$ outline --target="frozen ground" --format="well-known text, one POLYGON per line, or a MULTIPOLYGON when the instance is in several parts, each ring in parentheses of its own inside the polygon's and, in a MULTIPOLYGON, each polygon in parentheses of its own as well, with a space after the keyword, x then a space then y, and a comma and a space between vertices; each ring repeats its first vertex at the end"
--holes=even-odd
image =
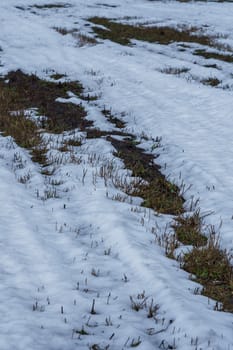
MULTIPOLYGON (((60 350, 87 349, 127 349, 135 346, 139 349, 210 349, 233 350, 233 315, 213 311, 214 302, 194 293, 198 285, 189 280, 188 274, 179 269, 178 263, 165 257, 163 249, 157 245, 152 232, 163 233, 172 218, 160 215, 139 207, 140 200, 122 202, 113 200, 119 193, 110 180, 107 185, 100 176, 100 169, 113 159, 112 148, 106 140, 88 140, 76 151, 77 163, 72 163, 68 157, 55 167, 54 181, 59 182, 57 198, 51 198, 54 188, 46 177, 41 175, 38 166, 32 163, 27 152, 19 148, 9 137, 0 137, 0 199, 1 205, 0 228, 0 308, 1 312, 0 331, 0 349, 36 349, 60 350), (16 180, 30 173, 30 181, 25 185, 16 180), (154 311, 154 317, 147 318, 150 306, 154 311), (138 312, 133 309, 135 303, 143 306, 138 312), (94 299, 95 307, 91 310, 94 299)), ((28 73, 36 72, 40 77, 47 77, 52 72, 65 73, 68 78, 81 80, 87 92, 99 95, 98 106, 89 107, 89 116, 102 130, 110 127, 100 116, 99 109, 105 105, 119 115, 123 112, 128 129, 138 135, 142 133, 154 137, 163 137, 158 160, 163 172, 178 184, 185 184, 187 202, 199 199, 202 213, 213 213, 205 219, 208 224, 221 225, 221 245, 229 250, 233 248, 232 217, 233 180, 232 143, 233 120, 232 115, 232 64, 192 55, 192 50, 200 47, 196 43, 184 52, 175 44, 165 46, 135 41, 131 48, 108 41, 92 46, 80 46, 79 41, 70 34, 63 36, 52 28, 78 29, 82 33, 91 32, 86 19, 91 16, 106 16, 110 18, 136 17, 130 21, 204 27, 207 33, 219 34, 219 42, 233 46, 232 3, 188 3, 133 0, 98 1, 68 1, 73 6, 37 8, 31 5, 55 4, 53 0, 1 0, 0 9, 0 73, 5 74, 11 70, 21 69, 28 73), (160 71, 169 67, 188 67, 190 72, 178 76, 170 75, 160 71), (217 77, 222 82, 218 88, 203 85, 200 81, 209 77, 217 77), (206 63, 217 64, 220 69, 205 67, 206 63)), ((124 173, 121 162, 115 158, 116 173, 124 173)), ((57 135, 50 146, 54 148, 57 135)), ((148 150, 151 145, 149 141, 145 146, 148 150)))

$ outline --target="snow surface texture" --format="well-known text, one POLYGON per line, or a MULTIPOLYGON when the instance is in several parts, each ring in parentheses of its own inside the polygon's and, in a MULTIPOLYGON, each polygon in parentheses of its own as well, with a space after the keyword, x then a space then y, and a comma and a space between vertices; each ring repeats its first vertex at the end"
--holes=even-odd
MULTIPOLYGON (((142 350, 159 349, 233 349, 233 315, 213 311, 214 301, 193 293, 198 285, 190 281, 188 274, 179 269, 179 263, 165 258, 163 249, 155 245, 152 227, 162 234, 171 218, 161 215, 156 217, 153 212, 139 207, 139 200, 135 199, 132 203, 111 200, 121 192, 98 176, 100 167, 112 160, 112 148, 106 140, 87 140, 78 152, 79 165, 66 161, 55 170, 54 181, 60 182, 58 197, 45 200, 54 189, 40 173, 37 165, 33 164, 27 152, 16 145, 11 138, 1 136, 0 141, 0 244, 1 248, 0 261, 0 350, 21 350, 125 349, 137 346, 142 350), (132 309, 133 302, 139 303, 160 305, 155 318, 147 318, 148 309, 144 307, 138 312, 132 309), (16 180, 30 172, 30 182, 25 186, 16 180), (90 311, 95 301, 95 312, 90 311)), ((21 69, 28 73, 36 72, 40 77, 46 77, 53 71, 66 74, 68 78, 81 80, 87 92, 99 95, 98 105, 110 107, 117 114, 124 112, 127 129, 139 135, 143 132, 152 137, 163 136, 159 160, 163 172, 178 184, 184 183, 187 189, 184 197, 198 199, 203 212, 213 212, 205 221, 217 226, 221 223, 221 245, 230 250, 233 246, 232 219, 233 177, 232 148, 233 144, 232 91, 204 86, 197 81, 162 73, 162 69, 170 66, 190 68, 193 74, 205 79, 209 74, 218 75, 223 84, 231 85, 232 65, 222 62, 220 71, 205 69, 202 57, 193 57, 191 53, 182 53, 173 45, 165 46, 138 42, 132 47, 124 47, 109 41, 93 46, 81 46, 72 35, 61 36, 53 27, 78 28, 82 33, 91 32, 85 19, 91 16, 106 16, 110 18, 138 17, 140 21, 172 25, 185 24, 201 27, 208 24, 207 31, 223 35, 223 42, 233 46, 232 3, 184 3, 135 0, 67 1, 73 6, 62 8, 29 8, 35 4, 54 4, 53 0, 1 0, 0 9, 0 73, 5 74, 11 70, 21 69)), ((99 115, 98 107, 91 106, 88 117, 99 127, 106 130, 110 127, 99 115)), ((124 173, 121 162, 115 159, 116 171, 124 173)))

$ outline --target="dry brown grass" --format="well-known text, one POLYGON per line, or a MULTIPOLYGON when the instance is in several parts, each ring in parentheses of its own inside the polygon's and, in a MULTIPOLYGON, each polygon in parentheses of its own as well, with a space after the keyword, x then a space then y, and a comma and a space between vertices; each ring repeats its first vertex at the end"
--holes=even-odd
POLYGON ((14 72, 10 72, 7 76, 0 80, 0 88, 6 91, 8 89, 11 97, 9 109, 14 110, 24 110, 28 108, 37 108, 39 113, 37 114, 47 116, 43 123, 42 128, 43 128, 50 132, 59 133, 76 128, 83 130, 86 126, 91 126, 92 122, 85 120, 86 114, 83 106, 70 103, 61 103, 55 100, 60 97, 67 98, 67 92, 70 91, 79 96, 83 93, 83 89, 80 83, 76 81, 54 82, 42 80, 35 75, 34 74, 28 75, 19 70, 14 72))
POLYGON ((177 240, 182 243, 186 245, 194 245, 192 246, 197 247, 204 246, 207 242, 207 237, 202 234, 202 230, 203 216, 200 215, 200 210, 196 210, 191 216, 184 215, 180 215, 176 218, 174 223, 172 226, 175 232, 177 240))
MULTIPOLYGON (((42 138, 39 130, 43 129, 50 132, 56 132, 60 133, 64 131, 76 128, 84 129, 93 124, 85 119, 86 113, 82 105, 77 105, 70 103, 61 103, 55 100, 59 97, 67 97, 67 92, 71 91, 80 96, 83 91, 82 86, 77 82, 54 82, 42 80, 34 75, 28 75, 19 70, 15 72, 11 72, 5 77, 0 79, 0 130, 3 134, 12 136, 19 146, 29 149, 32 156, 32 160, 46 166, 46 157, 47 147, 42 138), (37 122, 25 114, 25 110, 31 108, 36 108, 39 114, 47 117, 37 122)), ((77 140, 73 140, 73 144, 78 145, 77 140)), ((60 78, 57 74, 55 78, 60 78)))
POLYGON ((89 35, 79 32, 76 28, 72 29, 67 29, 63 27, 53 27, 54 31, 55 30, 62 35, 64 35, 71 34, 74 39, 77 39, 77 45, 81 47, 87 45, 93 45, 97 44, 97 40, 93 37, 89 35))
POLYGON ((203 85, 206 85, 214 87, 219 86, 217 85, 221 84, 221 81, 216 77, 208 77, 210 78, 202 79, 201 82, 203 85))
POLYGON ((183 263, 183 268, 197 277, 195 279, 204 286, 203 294, 216 300, 222 302, 222 310, 226 311, 233 312, 233 268, 231 264, 231 260, 232 258, 227 251, 220 248, 218 236, 211 235, 206 246, 200 248, 196 247, 189 253, 185 255, 183 263))
POLYGON ((31 8, 42 9, 42 10, 45 9, 59 9, 71 7, 72 5, 68 3, 56 3, 56 2, 52 4, 46 4, 40 5, 36 4, 31 6, 31 8))
POLYGON ((231 63, 233 62, 233 55, 221 53, 218 53, 214 51, 207 51, 203 49, 199 49, 194 51, 194 55, 201 56, 207 59, 213 59, 222 61, 226 62, 231 63))
POLYGON ((153 163, 154 156, 144 152, 144 150, 139 147, 132 136, 120 141, 112 137, 107 138, 118 151, 114 154, 123 160, 126 168, 132 170, 132 175, 146 181, 137 182, 137 186, 129 188, 129 195, 142 197, 144 201, 142 205, 146 207, 151 208, 161 213, 178 215, 183 213, 183 204, 184 200, 180 194, 179 188, 175 185, 166 180, 159 170, 159 166, 153 163))
POLYGON ((20 98, 16 91, 10 89, 6 87, 0 86, 0 130, 7 136, 9 135, 13 137, 18 145, 26 148, 33 149, 37 147, 42 142, 41 137, 38 131, 38 128, 34 121, 28 118, 25 114, 20 103, 19 104, 20 98))
POLYGON ((138 25, 134 25, 119 23, 107 18, 101 17, 94 17, 87 19, 92 23, 99 26, 92 27, 94 31, 101 39, 108 39, 115 42, 119 43, 123 45, 129 45, 132 39, 145 41, 153 43, 153 42, 165 45, 175 42, 186 42, 197 43, 202 45, 206 45, 212 47, 216 47, 216 40, 218 37, 204 34, 202 29, 195 27, 180 26, 179 28, 174 28, 166 26, 156 26, 138 25), (104 26, 106 29, 99 27, 100 26, 104 26))

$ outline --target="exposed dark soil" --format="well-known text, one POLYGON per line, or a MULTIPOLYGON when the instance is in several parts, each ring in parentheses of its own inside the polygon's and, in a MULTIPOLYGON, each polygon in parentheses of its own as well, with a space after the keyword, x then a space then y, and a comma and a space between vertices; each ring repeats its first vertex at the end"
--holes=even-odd
POLYGON ((17 106, 17 110, 29 108, 38 108, 38 114, 46 116, 42 127, 49 131, 58 133, 76 128, 83 130, 87 127, 91 126, 92 122, 85 120, 86 112, 81 104, 80 105, 76 105, 69 103, 65 103, 57 102, 56 99, 60 97, 63 98, 68 98, 67 92, 71 91, 79 97, 84 90, 79 82, 53 82, 42 80, 35 75, 28 75, 19 70, 18 71, 12 72, 0 80, 0 88, 9 88, 9 89, 17 92, 17 100, 14 101, 15 106, 17 106))
POLYGON ((132 175, 146 180, 140 184, 128 194, 138 196, 144 199, 143 206, 153 209, 160 213, 177 215, 182 213, 184 200, 180 194, 179 188, 166 180, 164 175, 159 171, 160 167, 154 163, 154 156, 145 152, 144 150, 136 145, 134 137, 126 138, 123 140, 119 140, 110 136, 106 139, 110 141, 117 151, 115 155, 123 160, 126 168, 132 170, 132 175))

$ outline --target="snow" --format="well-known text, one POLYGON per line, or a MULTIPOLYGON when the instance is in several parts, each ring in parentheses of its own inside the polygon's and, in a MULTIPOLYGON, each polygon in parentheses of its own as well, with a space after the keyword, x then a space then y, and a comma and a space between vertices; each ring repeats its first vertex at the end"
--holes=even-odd
MULTIPOLYGON (((139 349, 200 349, 233 350, 233 315, 213 311, 215 302, 195 293, 200 286, 189 279, 189 275, 180 269, 178 262, 166 258, 162 247, 158 246, 152 231, 162 235, 173 217, 158 214, 139 206, 140 199, 117 201, 113 197, 123 198, 124 194, 115 187, 111 177, 106 182, 99 176, 100 168, 113 160, 116 176, 122 174, 129 177, 120 160, 113 157, 113 148, 105 139, 87 140, 75 150, 78 163, 73 164, 68 153, 63 159, 63 164, 57 164, 53 179, 60 182, 60 186, 52 185, 50 179, 40 174, 38 165, 33 164, 27 151, 18 147, 10 137, 0 136, 0 247, 0 302, 0 349, 70 350, 76 349, 124 349, 132 347, 140 336, 139 349), (132 309, 130 296, 138 303, 146 298, 147 308, 137 311, 132 309), (146 317, 152 300, 159 306, 155 319, 146 317), (25 184, 20 183, 20 178, 30 173, 30 181, 25 184), (89 312, 95 299, 96 315, 89 312), (56 187, 57 198, 46 198, 54 193, 56 187), (89 335, 80 334, 83 328, 89 335)), ((204 67, 205 59, 192 54, 192 49, 202 47, 195 44, 185 52, 180 52, 175 44, 166 46, 135 41, 132 47, 121 46, 109 41, 92 46, 80 46, 71 35, 61 36, 53 27, 77 28, 83 33, 92 31, 85 24, 89 16, 104 16, 121 19, 130 15, 133 21, 174 25, 185 24, 201 27, 208 24, 207 33, 221 34, 219 41, 233 45, 232 3, 201 2, 181 3, 173 1, 119 0, 98 2, 71 0, 72 7, 38 9, 29 7, 35 4, 54 4, 53 0, 1 0, 0 9, 1 30, 0 35, 0 74, 6 74, 9 70, 21 69, 28 73, 36 72, 40 77, 47 78, 53 70, 66 74, 68 78, 81 80, 87 92, 100 97, 94 104, 84 103, 90 119, 102 130, 113 129, 100 113, 104 105, 119 116, 123 111, 128 130, 139 136, 143 133, 154 138, 162 136, 161 147, 152 152, 161 155, 156 160, 161 166, 164 174, 178 184, 184 184, 187 210, 191 199, 199 201, 202 213, 213 213, 205 218, 206 223, 221 227, 221 245, 229 250, 233 248, 232 219, 233 178, 232 143, 233 120, 232 115, 232 64, 218 61, 221 71, 204 67), (200 79, 215 75, 230 89, 214 88, 200 84, 200 79), (171 67, 189 67, 191 71, 180 76, 164 74, 161 69, 171 67), (198 77, 197 82, 188 76, 190 72, 198 77)), ((55 147, 58 136, 52 135, 50 154, 59 154, 55 147)), ((144 144, 147 150, 154 149, 149 141, 144 144)), ((78 99, 70 95, 72 103, 80 103, 78 99)), ((76 131, 76 136, 84 134, 76 131)))

